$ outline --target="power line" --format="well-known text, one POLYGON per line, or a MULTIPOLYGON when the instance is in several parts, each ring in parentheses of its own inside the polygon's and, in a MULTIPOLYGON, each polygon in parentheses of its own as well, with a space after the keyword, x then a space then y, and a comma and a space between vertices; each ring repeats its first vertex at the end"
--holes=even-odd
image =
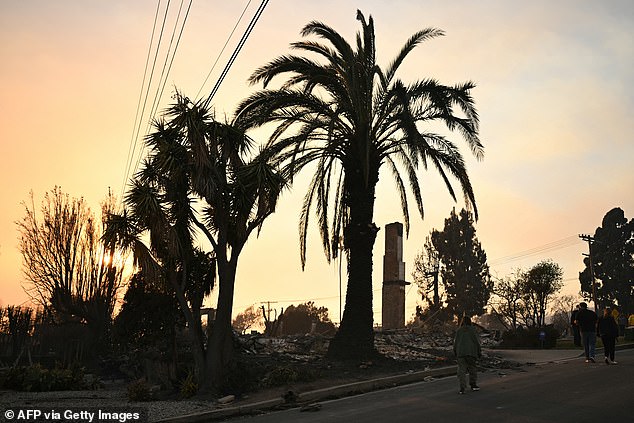
MULTIPOLYGON (((181 13, 184 0, 181 0, 181 2, 168 48, 160 77, 147 124, 145 134, 148 134, 162 97, 178 48, 191 7, 193 0, 190 0, 185 16, 182 23, 177 41, 170 60, 170 55, 171 47, 173 43, 181 13), (166 65, 169 59, 169 67, 166 65), (164 74, 166 78, 162 78, 164 74)), ((135 162, 134 174, 137 170, 142 157, 143 148, 139 148, 139 155, 135 162)))
POLYGON ((562 239, 555 241, 536 247, 513 254, 501 257, 490 261, 489 264, 497 266, 505 264, 531 256, 570 247, 579 243, 576 234, 562 239))
POLYGON ((221 56, 225 50, 228 44, 245 14, 248 8, 251 3, 251 0, 249 0, 246 5, 233 28, 221 50, 204 80, 201 86, 196 95, 196 98, 199 98, 200 94, 211 75, 221 56))
MULTIPOLYGON (((151 53, 156 32, 161 1, 159 0, 157 6, 144 73, 143 80, 139 97, 131 141, 121 191, 121 201, 122 203, 129 174, 136 172, 142 157, 143 148, 138 148, 139 137, 142 123, 149 97, 150 90, 156 66, 170 6, 170 0, 168 0, 161 27, 149 77, 147 77, 151 53), (141 108, 142 97, 144 102, 141 108), (142 96, 145 90, 145 97, 142 96), (132 169, 134 162, 134 171, 132 169)), ((147 123, 148 132, 157 110, 176 54, 191 7, 193 0, 190 0, 188 8, 182 23, 178 38, 170 60, 169 56, 183 6, 183 0, 181 0, 181 4, 175 24, 156 92, 150 111, 150 118, 147 123), (169 67, 166 66, 169 59, 169 67)), ((269 0, 263 0, 224 69, 211 94, 206 101, 209 102, 220 86, 237 56, 253 29, 269 0)), ((249 0, 239 19, 225 44, 224 49, 252 0, 249 0)))
POLYGON ((263 0, 238 44, 231 56, 228 62, 222 72, 219 78, 205 102, 206 105, 209 104, 215 95, 228 72, 238 55, 242 47, 243 47, 265 8, 268 3, 268 0, 263 0))
POLYGON ((160 78, 159 79, 159 83, 150 114, 150 122, 153 120, 156 113, 166 85, 178 48, 191 7, 192 0, 190 0, 189 5, 181 26, 178 38, 170 59, 170 53, 178 25, 182 10, 184 0, 181 0, 181 2, 168 48, 160 78), (170 60, 169 67, 167 65, 168 60, 170 60))
POLYGON ((151 53, 157 24, 161 1, 162 0, 158 0, 152 31, 151 37, 148 49, 143 77, 135 114, 135 118, 132 132, 128 154, 126 161, 126 165, 121 192, 120 201, 122 203, 128 176, 135 152, 136 146, 136 137, 135 133, 137 126, 137 124, 142 117, 139 116, 139 111, 143 95, 151 53))
MULTIPOLYGON (((144 75, 138 102, 130 148, 129 151, 122 185, 120 201, 123 201, 126 184, 131 173, 135 173, 141 160, 143 148, 138 146, 142 126, 155 72, 164 32, 168 17, 171 0, 167 2, 155 51, 149 78, 147 76, 151 54, 157 27, 161 1, 159 0, 157 6, 145 68, 144 75), (143 98, 143 106, 140 105, 143 98), (145 97, 142 96, 145 91, 145 97)), ((191 8, 193 0, 190 0, 175 42, 174 43, 185 0, 181 0, 180 6, 177 15, 167 51, 150 110, 149 117, 147 121, 145 133, 149 132, 150 127, 158 108, 178 49, 191 8)))

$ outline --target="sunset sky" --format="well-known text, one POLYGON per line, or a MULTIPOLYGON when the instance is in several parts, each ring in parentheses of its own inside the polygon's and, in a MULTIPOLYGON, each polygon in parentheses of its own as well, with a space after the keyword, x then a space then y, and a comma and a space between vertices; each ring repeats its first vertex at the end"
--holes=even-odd
MULTIPOLYGON (((412 33, 427 27, 441 28, 447 35, 423 43, 410 54, 399 75, 406 81, 433 77, 446 84, 475 80, 474 96, 481 119, 481 139, 485 147, 485 159, 476 162, 458 136, 453 137, 465 155, 480 214, 476 233, 487 253, 493 275, 501 277, 549 258, 564 267, 565 294, 576 294, 587 245, 577 235, 594 232, 608 210, 620 206, 628 219, 634 217, 634 3, 629 0, 522 1, 320 0, 271 0, 214 99, 217 119, 232 114, 238 102, 259 87, 249 87, 245 79, 257 67, 289 51, 289 43, 300 39, 299 30, 312 19, 325 22, 352 42, 360 24, 355 20, 357 7, 375 19, 378 62, 386 67, 412 33)), ((25 0, 0 4, 0 306, 25 303, 16 222, 25 214, 21 204, 33 190, 37 205, 56 184, 73 197, 84 197, 95 211, 110 189, 120 197, 135 131, 135 121, 157 4, 154 0, 133 1, 25 0)), ((297 226, 307 179, 302 177, 280 202, 277 213, 267 220, 259 237, 250 239, 239 262, 234 312, 269 301, 278 308, 311 300, 329 308, 332 320, 339 321, 339 284, 337 263, 326 264, 316 227, 309 234, 308 266, 301 272, 297 226)), ((260 1, 193 1, 159 107, 166 107, 175 88, 193 99, 209 94, 260 1), (222 54, 223 47, 246 5, 250 5, 222 54)), ((434 171, 420 172, 427 215, 422 221, 414 213, 409 237, 403 244, 408 279, 415 259, 431 229, 441 229, 452 208, 461 209, 463 202, 454 203, 434 171)), ((389 178, 382 177, 377 195, 375 222, 382 229, 389 223, 402 220, 398 201, 389 178)), ((172 0, 140 130, 144 134, 180 3, 172 0)), ((380 230, 374 250, 375 322, 380 322, 380 294, 385 233, 380 230)), ((406 317, 413 314, 417 296, 415 286, 408 288, 406 317)), ((159 7, 159 22, 165 12, 165 0, 159 7)), ((181 18, 190 3, 184 1, 181 18)))

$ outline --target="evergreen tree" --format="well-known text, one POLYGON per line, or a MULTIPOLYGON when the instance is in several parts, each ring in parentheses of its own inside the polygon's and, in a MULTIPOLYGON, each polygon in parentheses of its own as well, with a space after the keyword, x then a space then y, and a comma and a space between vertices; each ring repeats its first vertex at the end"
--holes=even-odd
MULTIPOLYGON (((634 304, 632 300, 634 293, 634 218, 628 221, 622 208, 614 208, 604 215, 601 227, 596 229, 591 247, 592 262, 595 280, 596 299, 600 306, 616 305, 624 311, 630 313, 634 311, 634 304)), ((579 274, 581 291, 585 298, 592 298, 592 279, 590 271, 590 260, 586 257, 584 271, 579 274)))
POLYGON ((490 277, 486 254, 476 236, 476 230, 473 224, 472 214, 464 209, 457 215, 454 208, 449 218, 445 220, 445 225, 443 231, 433 230, 431 236, 432 242, 440 257, 440 274, 446 297, 446 307, 453 316, 470 315, 480 315, 484 313, 484 308, 487 304, 493 288, 493 283, 490 277))

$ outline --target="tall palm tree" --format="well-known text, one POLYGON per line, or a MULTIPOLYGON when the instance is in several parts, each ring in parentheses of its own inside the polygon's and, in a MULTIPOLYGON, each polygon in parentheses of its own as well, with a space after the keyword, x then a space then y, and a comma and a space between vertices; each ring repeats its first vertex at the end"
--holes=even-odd
POLYGON ((262 82, 265 88, 244 100, 238 107, 236 118, 242 128, 253 128, 269 123, 277 125, 269 143, 292 176, 311 163, 316 169, 304 200, 300 218, 300 246, 302 267, 306 257, 306 239, 310 209, 315 208, 324 251, 329 261, 338 254, 339 240, 343 238, 348 264, 348 281, 344 314, 340 328, 329 349, 329 356, 344 358, 366 357, 374 354, 372 300, 372 251, 378 229, 373 221, 375 190, 382 165, 388 168, 398 190, 407 233, 410 229, 406 181, 413 194, 419 213, 423 217, 423 202, 417 170, 431 165, 441 175, 451 196, 456 199, 450 176, 459 182, 467 205, 477 215, 474 195, 463 158, 457 146, 444 136, 424 129, 423 124, 439 122, 452 132, 458 132, 478 159, 484 154, 478 135, 478 117, 470 91, 475 85, 471 82, 450 86, 442 85, 434 79, 425 79, 406 84, 395 76, 406 57, 419 43, 444 34, 441 30, 430 28, 417 32, 409 38, 392 63, 385 70, 377 65, 373 18, 367 20, 359 10, 356 15, 362 27, 356 38, 355 48, 332 28, 320 22, 312 22, 303 27, 302 36, 315 36, 327 42, 306 40, 293 43, 292 48, 320 57, 317 61, 302 55, 281 56, 255 71, 249 79, 252 84, 262 82), (268 84, 277 76, 287 76, 279 88, 267 89, 268 84))
POLYGON ((189 326, 200 387, 203 391, 222 387, 231 363, 233 349, 231 325, 235 279, 239 256, 251 233, 260 229, 265 219, 274 212, 278 197, 285 185, 285 178, 272 167, 270 157, 264 150, 254 155, 252 140, 231 124, 223 124, 214 120, 207 102, 193 102, 177 92, 175 102, 165 113, 166 120, 158 120, 146 141, 150 154, 134 179, 126 197, 129 212, 111 218, 112 229, 107 235, 111 242, 133 248, 141 266, 147 272, 155 271, 168 280, 175 292, 189 326), (214 324, 206 348, 200 322, 201 293, 209 290, 217 272, 218 300, 214 324), (194 247, 199 236, 209 242, 213 250, 213 258, 194 247), (141 234, 149 234, 150 246, 141 243, 141 234), (201 269, 201 263, 208 263, 208 270, 201 269))

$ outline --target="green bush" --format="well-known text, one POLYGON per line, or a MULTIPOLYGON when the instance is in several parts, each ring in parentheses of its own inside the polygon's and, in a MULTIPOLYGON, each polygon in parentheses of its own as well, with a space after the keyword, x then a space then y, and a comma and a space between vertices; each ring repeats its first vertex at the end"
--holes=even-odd
POLYGON ((548 325, 543 328, 532 327, 528 328, 521 328, 514 331, 508 331, 504 332, 500 346, 506 348, 527 348, 534 349, 543 348, 547 349, 554 348, 559 335, 557 330, 551 325, 548 325), (540 337, 540 332, 544 331, 545 336, 543 340, 540 337))
POLYGON ((127 390, 128 397, 129 401, 142 402, 152 400, 151 395, 150 386, 145 379, 138 379, 128 385, 127 390))
POLYGON ((198 389, 198 385, 196 382, 193 372, 189 372, 186 378, 180 382, 180 398, 191 398, 197 393, 198 389))
POLYGON ((84 368, 76 365, 66 368, 57 366, 52 369, 48 369, 39 364, 11 368, 4 372, 0 378, 0 385, 4 389, 11 389, 21 391, 37 392, 46 391, 81 390, 87 387, 84 381, 84 368))
POLYGON ((277 367, 271 370, 263 380, 263 385, 269 387, 281 386, 298 382, 309 382, 314 381, 317 377, 314 371, 307 367, 297 366, 280 366, 282 367, 277 367))

